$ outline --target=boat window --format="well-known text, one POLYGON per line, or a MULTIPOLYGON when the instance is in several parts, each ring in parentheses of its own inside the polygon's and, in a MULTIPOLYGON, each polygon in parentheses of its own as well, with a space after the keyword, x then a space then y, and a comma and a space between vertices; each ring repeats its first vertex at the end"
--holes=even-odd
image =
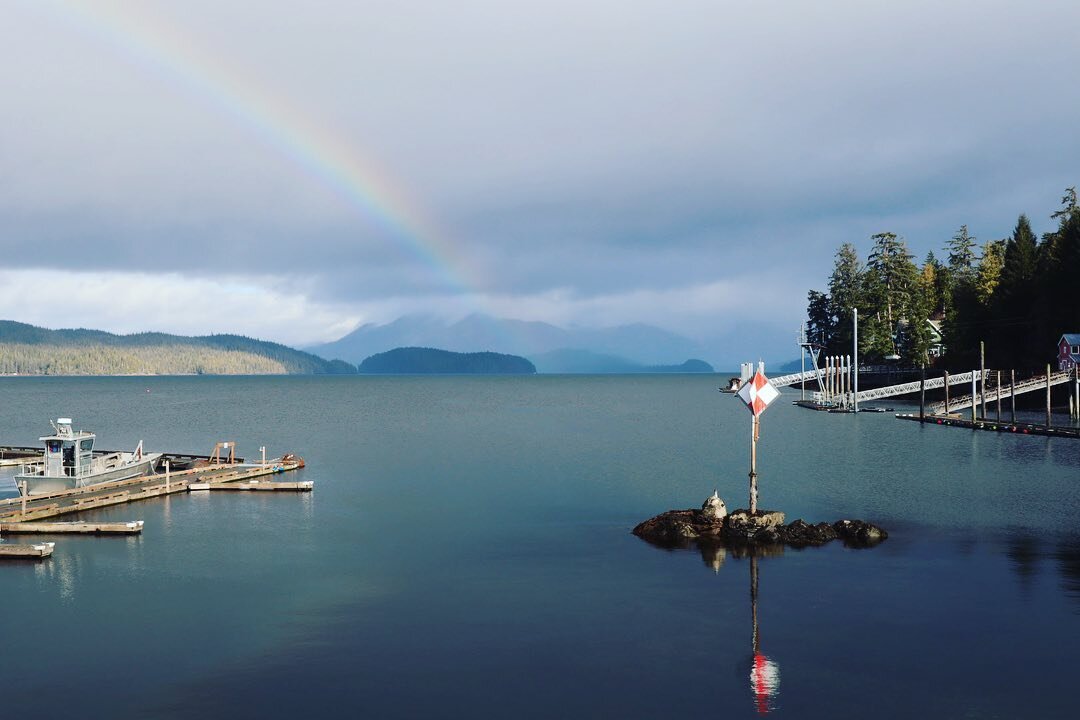
POLYGON ((48 452, 53 453, 57 453, 60 451, 60 447, 61 443, 57 440, 51 440, 47 442, 47 446, 48 452))
POLYGON ((93 446, 93 440, 88 438, 81 441, 80 444, 80 449, 83 451, 91 451, 93 446))

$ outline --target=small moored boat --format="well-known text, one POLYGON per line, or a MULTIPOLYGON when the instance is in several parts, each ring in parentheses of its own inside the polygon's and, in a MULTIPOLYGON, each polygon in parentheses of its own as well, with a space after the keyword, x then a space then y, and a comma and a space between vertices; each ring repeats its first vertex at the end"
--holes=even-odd
POLYGON ((73 430, 71 418, 60 418, 53 424, 54 434, 39 438, 46 444, 42 462, 23 466, 22 471, 13 478, 21 488, 24 482, 26 495, 41 495, 109 481, 121 480, 142 475, 152 471, 163 453, 144 453, 141 440, 133 452, 94 453, 95 433, 73 430))

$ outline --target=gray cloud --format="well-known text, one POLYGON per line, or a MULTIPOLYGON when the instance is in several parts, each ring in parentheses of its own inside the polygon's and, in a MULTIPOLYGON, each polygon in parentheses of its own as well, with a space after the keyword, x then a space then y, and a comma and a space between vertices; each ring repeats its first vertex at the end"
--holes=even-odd
MULTIPOLYGON (((57 269, 85 272, 172 272, 202 278, 275 277, 275 293, 292 292, 330 328, 354 318, 435 307, 488 305, 524 315, 546 307, 554 320, 607 321, 645 319, 644 302, 669 303, 666 325, 710 334, 716 320, 692 311, 696 289, 723 283, 750 288, 758 261, 787 282, 765 312, 777 328, 798 325, 806 289, 823 284, 838 245, 887 228, 903 235, 920 258, 967 222, 982 240, 1004 237, 1021 211, 1041 224, 1065 186, 1076 184, 1078 94, 1069 74, 1080 58, 1076 45, 1045 30, 1080 26, 1080 6, 1056 1, 1028 7, 1003 2, 650 2, 319 2, 271 8, 249 0, 116 2, 16 2, 0 27, 0 223, 4 270, 57 269), (424 219, 404 234, 357 204, 348 187, 364 183, 397 218, 424 219), (473 293, 456 304, 433 249, 473 293), (542 302, 560 293, 574 302, 542 302)), ((245 307, 253 325, 266 328, 255 305, 245 307)))

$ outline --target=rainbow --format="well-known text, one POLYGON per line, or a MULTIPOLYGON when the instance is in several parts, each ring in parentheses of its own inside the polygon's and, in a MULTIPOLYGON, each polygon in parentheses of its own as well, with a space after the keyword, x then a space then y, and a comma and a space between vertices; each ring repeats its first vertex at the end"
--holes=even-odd
POLYGON ((411 203, 386 173, 343 138, 338 136, 280 96, 276 96, 239 75, 236 70, 184 37, 160 18, 152 17, 140 3, 125 3, 122 9, 66 0, 36 1, 28 4, 35 10, 50 9, 53 16, 102 42, 136 66, 178 86, 220 112, 343 199, 363 217, 373 222, 398 242, 402 249, 428 266, 448 291, 480 299, 482 283, 470 273, 469 266, 415 203, 411 203))

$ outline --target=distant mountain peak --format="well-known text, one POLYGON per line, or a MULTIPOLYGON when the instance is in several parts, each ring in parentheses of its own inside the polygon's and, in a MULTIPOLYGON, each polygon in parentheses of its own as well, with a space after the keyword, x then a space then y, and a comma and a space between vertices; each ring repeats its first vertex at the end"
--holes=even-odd
POLYGON ((578 348, 584 351, 621 358, 632 364, 646 366, 680 364, 690 357, 700 357, 706 353, 698 342, 661 328, 638 322, 614 327, 593 328, 577 326, 561 327, 541 321, 496 318, 485 313, 475 312, 453 321, 426 314, 404 315, 389 323, 381 325, 363 325, 335 342, 309 347, 309 351, 324 357, 337 357, 356 364, 373 355, 401 347, 435 347, 456 352, 492 352, 529 357, 567 348, 578 348))

